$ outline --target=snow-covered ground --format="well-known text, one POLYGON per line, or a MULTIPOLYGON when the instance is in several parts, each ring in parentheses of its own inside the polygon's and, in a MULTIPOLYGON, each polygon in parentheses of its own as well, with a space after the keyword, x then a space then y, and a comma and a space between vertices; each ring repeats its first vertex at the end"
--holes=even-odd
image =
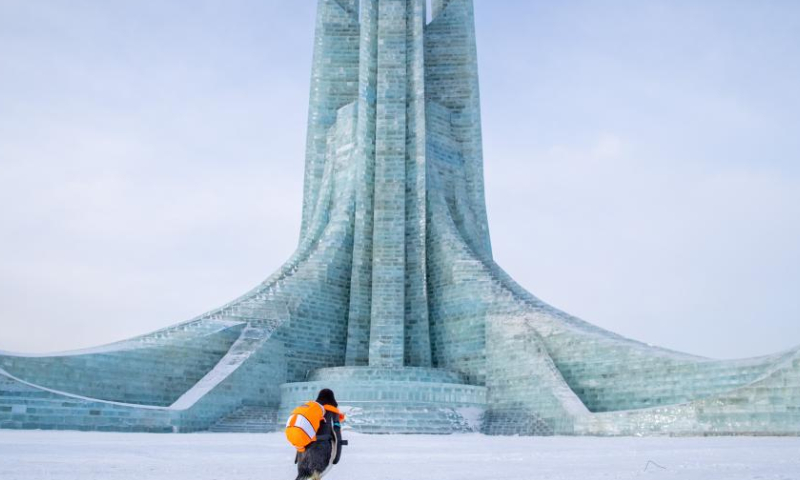
MULTIPOLYGON (((414 436, 368 436, 349 434, 350 443, 342 462, 325 480, 589 480, 600 479, 751 480, 800 480, 800 438, 620 438, 502 438, 473 435, 438 437, 414 436)), ((281 434, 258 435, 219 434, 171 435, 52 432, 21 432, 0 430, 0 480, 294 480, 293 453, 281 434)))

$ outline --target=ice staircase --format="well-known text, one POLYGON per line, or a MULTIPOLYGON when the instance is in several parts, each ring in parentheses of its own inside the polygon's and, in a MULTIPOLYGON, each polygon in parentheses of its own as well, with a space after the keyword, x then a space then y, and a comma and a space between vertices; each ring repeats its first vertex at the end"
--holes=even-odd
POLYGON ((278 420, 278 407, 250 406, 243 406, 229 415, 223 418, 209 429, 210 432, 217 433, 271 433, 279 430, 280 424, 278 420))

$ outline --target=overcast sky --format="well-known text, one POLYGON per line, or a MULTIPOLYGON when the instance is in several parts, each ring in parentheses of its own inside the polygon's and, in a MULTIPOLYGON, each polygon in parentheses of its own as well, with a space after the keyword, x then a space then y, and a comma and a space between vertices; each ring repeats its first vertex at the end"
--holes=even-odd
MULTIPOLYGON (((475 0, 481 73, 487 197, 495 258, 522 284, 545 301, 603 327, 640 340, 701 355, 724 358, 761 355, 800 345, 800 2, 729 0, 475 0)), ((28 352, 56 351, 108 343, 185 320, 232 299, 264 279, 291 255, 299 234, 308 89, 316 2, 311 0, 0 0, 0 349, 28 352)))

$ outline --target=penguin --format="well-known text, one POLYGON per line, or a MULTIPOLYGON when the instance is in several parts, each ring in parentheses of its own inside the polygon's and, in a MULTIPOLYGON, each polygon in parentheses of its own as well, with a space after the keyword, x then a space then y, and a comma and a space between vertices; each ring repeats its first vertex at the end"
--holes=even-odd
POLYGON ((326 408, 325 419, 320 425, 317 435, 317 440, 307 446, 304 451, 298 453, 296 459, 298 474, 296 480, 321 480, 339 460, 341 455, 341 447, 347 443, 342 440, 340 422, 344 420, 344 416, 338 409, 338 403, 335 398, 333 391, 329 389, 322 389, 315 401, 326 408))

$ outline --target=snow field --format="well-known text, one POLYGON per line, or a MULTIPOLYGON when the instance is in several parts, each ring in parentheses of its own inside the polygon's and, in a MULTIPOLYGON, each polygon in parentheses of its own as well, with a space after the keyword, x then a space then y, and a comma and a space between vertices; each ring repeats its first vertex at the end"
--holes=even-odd
MULTIPOLYGON (((651 479, 659 480, 800 480, 800 438, 518 438, 471 435, 445 436, 369 436, 347 433, 351 445, 346 448, 342 462, 325 480, 568 480, 651 479)), ((293 450, 282 435, 210 434, 173 435, 21 431, 0 431, 0 480, 294 480, 293 450)))

